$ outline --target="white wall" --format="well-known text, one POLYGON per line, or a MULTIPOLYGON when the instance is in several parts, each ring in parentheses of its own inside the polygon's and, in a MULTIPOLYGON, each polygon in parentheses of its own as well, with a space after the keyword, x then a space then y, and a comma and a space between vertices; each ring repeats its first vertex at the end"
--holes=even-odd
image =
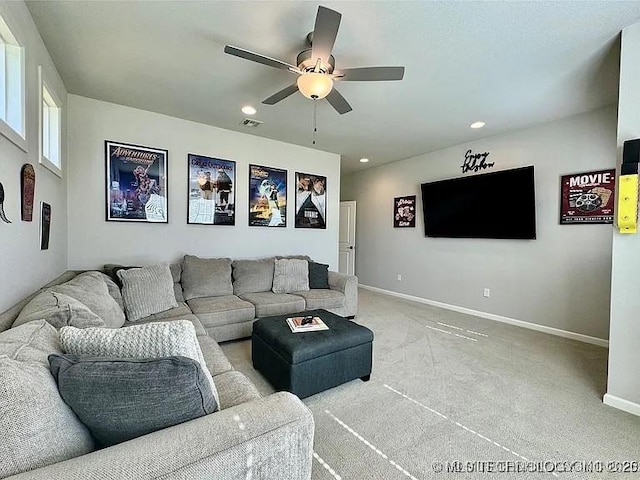
MULTIPOLYGON (((640 382, 638 374, 640 370, 640 349, 638 345, 640 337, 640 296, 638 292, 640 285, 640 234, 623 234, 613 231, 613 266, 612 270, 610 343, 607 393, 604 402, 640 415, 640 382)), ((619 164, 622 160, 623 141, 640 138, 640 55, 640 22, 623 30, 622 39, 619 97, 617 143, 619 164)))
POLYGON ((0 178, 5 190, 5 213, 13 223, 9 224, 0 221, 0 313, 28 294, 65 271, 67 267, 67 211, 66 178, 60 178, 38 163, 38 142, 39 88, 37 68, 42 65, 50 87, 63 103, 62 117, 63 131, 62 161, 64 171, 66 160, 65 126, 66 110, 65 106, 67 94, 24 2, 0 2, 0 13, 25 50, 26 112, 26 152, 0 134, 0 178), (21 222, 20 171, 25 162, 34 165, 36 181, 33 222, 21 222), (39 238, 40 206, 42 200, 52 205, 52 220, 49 250, 41 251, 39 238))
POLYGON ((338 155, 217 128, 150 112, 98 101, 69 94, 69 269, 97 268, 105 263, 146 264, 163 260, 175 261, 186 253, 209 257, 254 258, 278 254, 308 254, 315 260, 330 264, 332 269, 337 269, 340 177, 340 160, 338 155), (105 173, 104 142, 108 140, 168 149, 169 153, 169 224, 105 222, 105 173), (192 153, 236 161, 236 226, 187 225, 187 153, 192 153), (250 163, 288 169, 287 228, 248 227, 248 167, 250 163), (318 174, 327 176, 328 203, 327 208, 327 230, 294 229, 295 171, 318 174))
POLYGON ((616 112, 614 106, 509 134, 489 138, 355 173, 344 179, 343 200, 357 200, 356 271, 361 284, 536 324, 603 339, 608 337, 609 317, 611 250, 611 225, 559 225, 560 175, 614 167, 616 151, 616 112), (468 148, 478 152, 490 151, 489 160, 495 162, 495 168, 486 172, 528 165, 535 165, 537 225, 537 239, 532 241, 477 239, 425 238, 419 185, 424 182, 461 176, 461 163, 468 148), (419 198, 416 229, 394 229, 392 221, 393 197, 414 194, 419 198), (491 288, 491 298, 483 298, 483 288, 491 288), (402 281, 397 281, 397 274, 402 274, 402 281))

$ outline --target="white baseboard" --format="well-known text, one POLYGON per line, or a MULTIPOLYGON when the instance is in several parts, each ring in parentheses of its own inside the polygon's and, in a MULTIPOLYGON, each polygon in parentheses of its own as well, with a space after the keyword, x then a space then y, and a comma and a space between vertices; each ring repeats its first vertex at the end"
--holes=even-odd
POLYGON ((640 404, 635 403, 615 396, 608 393, 606 393, 603 398, 603 403, 610 406, 618 409, 635 415, 640 417, 640 404))
POLYGON ((361 288, 409 300, 458 312, 513 325, 554 335, 608 348, 609 344, 608 340, 568 331, 515 319, 503 316, 471 309, 410 295, 362 284, 358 284, 361 288))

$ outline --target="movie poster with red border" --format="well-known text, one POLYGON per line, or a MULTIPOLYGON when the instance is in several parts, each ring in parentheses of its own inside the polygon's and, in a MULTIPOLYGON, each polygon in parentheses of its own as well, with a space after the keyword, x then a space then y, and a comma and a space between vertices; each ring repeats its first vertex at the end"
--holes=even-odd
POLYGON ((561 176, 560 224, 613 224, 615 193, 615 169, 602 170, 561 176))

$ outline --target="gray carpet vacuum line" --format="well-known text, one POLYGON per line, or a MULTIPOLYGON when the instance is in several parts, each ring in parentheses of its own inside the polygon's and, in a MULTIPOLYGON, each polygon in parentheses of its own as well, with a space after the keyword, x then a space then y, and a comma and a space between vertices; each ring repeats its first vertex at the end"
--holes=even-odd
POLYGON ((388 461, 390 465, 391 465, 406 476, 412 480, 419 480, 396 462, 388 458, 386 454, 376 447, 354 430, 337 417, 332 414, 329 410, 325 410, 325 413, 331 417, 335 421, 344 428, 350 433, 372 450, 382 458, 388 461))
POLYGON ((334 469, 323 459, 314 451, 313 452, 313 458, 322 466, 337 480, 342 480, 342 477, 336 473, 334 469))
POLYGON ((442 329, 437 328, 426 325, 424 325, 426 328, 443 333, 451 335, 471 341, 476 342, 477 342, 477 339, 472 338, 459 334, 442 329))
MULTIPOLYGON (((529 463, 529 459, 491 439, 460 423, 433 409, 397 390, 384 383, 384 387, 411 402, 433 413, 480 438, 502 449, 529 463)), ((552 476, 558 477, 557 473, 551 471, 552 476)))
POLYGON ((465 331, 472 334, 484 337, 489 337, 489 335, 470 330, 452 325, 447 324, 440 322, 435 322, 439 325, 451 328, 462 331, 465 331))

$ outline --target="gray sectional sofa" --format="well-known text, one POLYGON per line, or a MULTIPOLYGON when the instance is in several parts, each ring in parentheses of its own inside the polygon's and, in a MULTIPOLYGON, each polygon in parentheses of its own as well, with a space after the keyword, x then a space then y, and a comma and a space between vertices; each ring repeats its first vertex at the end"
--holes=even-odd
MULTIPOLYGON (((182 263, 170 265, 174 281, 174 290, 179 307, 148 317, 145 322, 181 319, 197 319, 196 328, 202 328, 218 342, 250 337, 253 323, 257 318, 269 316, 291 314, 308 310, 324 309, 343 317, 352 318, 357 314, 357 277, 329 271, 328 276, 329 289, 313 289, 290 293, 274 293, 272 289, 274 273, 274 258, 253 260, 207 259, 185 255, 182 263), (208 282, 212 285, 208 288, 204 285, 208 282)), ((107 270, 119 267, 119 265, 105 265, 107 270)), ((295 258, 310 260, 307 256, 295 258)))
MULTIPOLYGON (((212 289, 213 295, 185 298, 183 283, 194 271, 184 267, 191 259, 185 258, 181 265, 172 265, 171 270, 178 307, 146 318, 135 323, 188 319, 193 323, 206 365, 214 379, 220 401, 220 411, 106 448, 8 477, 17 480, 45 480, 67 479, 76 480, 197 479, 309 479, 311 475, 314 422, 311 412, 297 397, 286 392, 280 392, 261 398, 254 385, 241 373, 233 369, 217 342, 250 336, 253 321, 258 317, 324 308, 342 316, 352 317, 356 314, 357 294, 357 281, 355 277, 329 272, 329 289, 282 294, 267 291, 269 265, 274 259, 229 261, 229 269, 209 273, 233 275, 232 292, 212 289)), ((8 329, 34 294, 0 315, 0 333, 8 329)), ((46 287, 63 283, 75 277, 78 272, 67 272, 46 287)), ((0 357, 6 353, 0 340, 0 357)))

